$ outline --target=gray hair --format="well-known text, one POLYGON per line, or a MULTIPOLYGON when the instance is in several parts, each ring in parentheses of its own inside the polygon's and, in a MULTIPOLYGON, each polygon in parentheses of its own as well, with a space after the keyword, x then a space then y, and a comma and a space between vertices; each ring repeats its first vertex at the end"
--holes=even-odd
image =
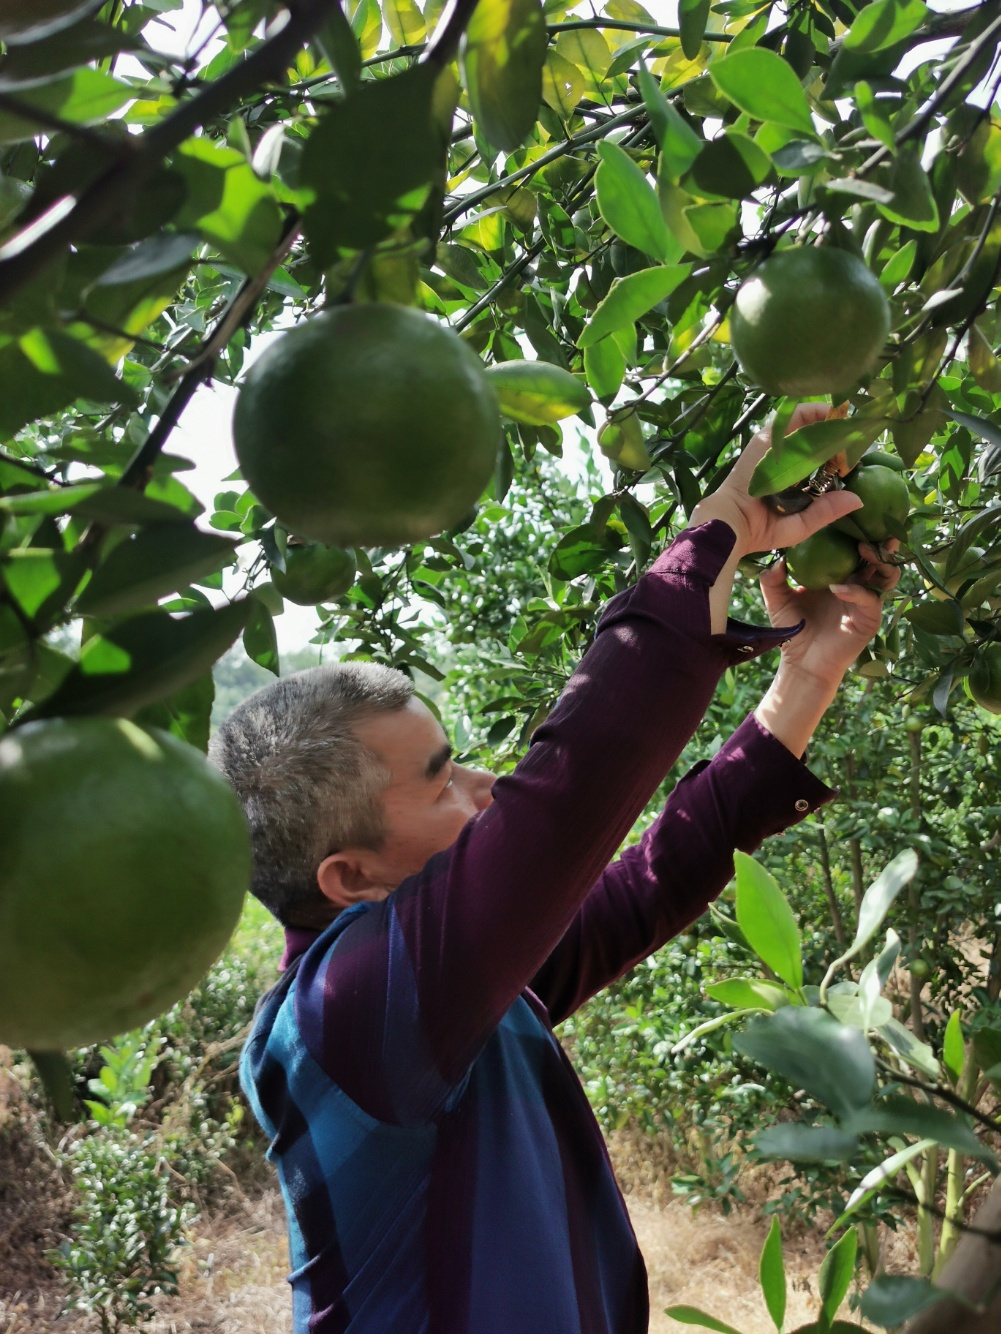
POLYGON ((268 684, 237 707, 216 731, 209 746, 209 758, 237 792, 250 827, 253 856, 251 892, 285 925, 317 926, 331 919, 335 912, 319 888, 315 872, 325 857, 349 845, 379 849, 386 834, 381 796, 390 776, 384 764, 360 742, 353 728, 363 718, 404 708, 413 694, 413 683, 400 671, 371 663, 351 662, 310 668, 268 684))

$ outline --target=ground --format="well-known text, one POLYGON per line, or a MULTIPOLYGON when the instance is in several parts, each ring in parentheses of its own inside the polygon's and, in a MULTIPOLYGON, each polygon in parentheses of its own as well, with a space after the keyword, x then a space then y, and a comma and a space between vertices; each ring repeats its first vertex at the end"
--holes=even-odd
MULTIPOLYGON (((758 1259, 770 1222, 760 1207, 770 1194, 768 1181, 748 1180, 753 1201, 725 1215, 708 1205, 697 1212, 671 1195, 667 1164, 651 1138, 638 1134, 613 1140, 611 1151, 648 1269, 651 1297, 650 1334, 674 1334, 685 1328, 663 1314, 667 1305, 696 1305, 747 1334, 775 1334, 764 1309, 758 1284, 758 1259)), ((197 1221, 181 1261, 179 1296, 157 1299, 157 1317, 145 1327, 153 1334, 291 1334, 291 1302, 285 1278, 288 1269, 283 1208, 273 1177, 264 1177, 251 1188, 234 1182, 221 1208, 197 1221)), ((0 1334, 93 1334, 98 1322, 85 1316, 60 1315, 65 1297, 56 1273, 45 1263, 44 1254, 64 1237, 70 1200, 22 1088, 4 1070, 0 1062, 0 1334)), ((825 1252, 821 1228, 786 1225, 785 1249, 789 1299, 787 1330, 816 1317, 817 1275, 825 1252)), ((894 1239, 893 1269, 913 1270, 902 1239, 894 1239)))

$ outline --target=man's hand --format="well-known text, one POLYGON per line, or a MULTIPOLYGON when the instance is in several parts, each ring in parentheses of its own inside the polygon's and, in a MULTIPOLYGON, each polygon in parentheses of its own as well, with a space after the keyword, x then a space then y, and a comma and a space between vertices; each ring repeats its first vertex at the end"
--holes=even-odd
MULTIPOLYGON (((718 490, 700 501, 690 518, 693 526, 717 518, 727 523, 736 534, 735 556, 739 559, 749 554, 795 545, 820 529, 862 507, 862 500, 849 491, 837 491, 817 498, 804 510, 796 514, 780 516, 772 512, 761 499, 749 497, 748 488, 754 470, 769 448, 771 431, 766 428, 755 434, 718 490)), ((790 421, 787 434, 791 434, 798 428, 827 418, 830 410, 824 403, 808 403, 797 406, 790 421)))
MULTIPOLYGON (((882 560, 875 547, 861 542, 858 549, 865 563, 847 583, 813 591, 789 586, 784 559, 762 573, 760 580, 764 601, 772 624, 788 626, 805 618, 806 624, 800 634, 782 646, 783 665, 823 685, 836 688, 848 668, 879 629, 882 611, 881 594, 895 586, 901 575, 897 567, 882 560)), ((883 551, 892 555, 900 544, 895 538, 884 544, 883 551)))
MULTIPOLYGON (((880 552, 863 542, 859 548, 865 564, 849 583, 813 591, 788 586, 784 560, 764 572, 760 580, 766 607, 773 624, 788 625, 805 618, 804 630, 781 647, 782 659, 777 675, 755 713, 758 721, 795 755, 802 755, 819 721, 834 698, 846 670, 877 632, 881 621, 881 593, 897 584, 900 570, 880 559, 880 552)), ((899 544, 893 539, 882 548, 891 554, 899 544)))

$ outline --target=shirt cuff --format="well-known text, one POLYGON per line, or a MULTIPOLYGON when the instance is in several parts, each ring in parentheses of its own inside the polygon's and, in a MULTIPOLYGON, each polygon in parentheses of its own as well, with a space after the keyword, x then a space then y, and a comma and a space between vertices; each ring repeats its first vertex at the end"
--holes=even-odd
MULTIPOLYGON (((652 567, 650 573, 689 577, 711 587, 715 582, 732 551, 737 536, 723 520, 715 519, 683 531, 660 556, 652 567)), ((711 637, 710 642, 720 652, 725 664, 731 666, 760 656, 786 642, 803 629, 805 621, 789 627, 767 627, 750 625, 728 617, 726 632, 711 637)))
POLYGON ((766 838, 790 828, 836 797, 837 791, 828 787, 762 725, 752 713, 745 719, 712 760, 696 766, 682 782, 702 774, 730 809, 739 812, 739 820, 734 832, 733 845, 742 851, 753 852, 766 838))

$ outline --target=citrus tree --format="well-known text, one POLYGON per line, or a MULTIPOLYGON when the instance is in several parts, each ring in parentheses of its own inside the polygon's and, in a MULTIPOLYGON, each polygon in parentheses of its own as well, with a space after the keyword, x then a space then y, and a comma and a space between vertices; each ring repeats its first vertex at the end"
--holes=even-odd
MULTIPOLYGON (((107 837, 94 849, 95 915, 116 922, 121 898, 142 895, 143 836, 124 876, 105 857, 155 809, 173 838, 176 811, 155 795, 165 729, 203 749, 212 701, 211 665, 240 637, 252 659, 278 670, 273 619, 285 599, 318 607, 318 637, 433 678, 441 631, 473 645, 481 605, 494 627, 476 686, 490 744, 518 744, 547 712, 605 600, 629 583, 723 473, 752 430, 774 412, 773 447, 755 476, 754 490, 787 509, 844 480, 867 500, 854 525, 791 559, 807 583, 839 579, 861 540, 887 544, 904 573, 883 633, 858 667, 861 681, 944 718, 975 701, 984 730, 1001 710, 998 285, 1001 256, 1001 118, 997 109, 998 0, 938 14, 919 0, 683 0, 667 14, 624 0, 597 6, 537 0, 345 0, 204 0, 195 39, 182 56, 165 51, 157 36, 183 0, 17 0, 0 15, 0 712, 9 731, 0 776, 38 814, 0 872, 0 927, 44 959, 48 935, 74 919, 57 886, 40 884, 40 842, 64 821, 52 795, 94 789, 107 837), (245 351, 258 333, 285 330, 247 374, 236 413, 234 471, 205 516, 169 443, 179 419, 205 385, 241 383, 245 351), (141 782, 100 786, 109 765, 89 761, 85 734, 99 756, 124 746, 141 782), (830 418, 785 437, 792 408, 805 397, 830 397, 830 418), (58 733, 72 753, 51 782, 28 764, 58 733)), ((185 985, 159 958, 139 1004, 106 1023, 138 1022, 185 985)), ((23 1038, 1 1011, 0 1036, 49 1053, 69 1039, 58 1019, 23 1038)), ((214 835, 202 828, 163 870, 178 877, 214 835)), ((205 769, 187 766, 186 801, 215 790, 205 769)), ((928 886, 919 869, 907 894, 915 918, 928 886)), ((40 989, 56 970, 38 967, 18 985, 40 989)), ((100 995, 108 969, 96 965, 87 985, 100 995)), ((911 977, 911 1015, 920 1016, 920 978, 911 977)))

